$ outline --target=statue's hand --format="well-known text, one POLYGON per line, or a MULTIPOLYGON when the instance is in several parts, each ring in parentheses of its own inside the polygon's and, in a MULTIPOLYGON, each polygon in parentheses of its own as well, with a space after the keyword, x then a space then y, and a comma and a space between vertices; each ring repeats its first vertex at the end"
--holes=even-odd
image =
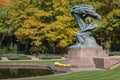
POLYGON ((88 23, 89 24, 91 24, 93 20, 91 19, 93 18, 89 18, 88 23))
POLYGON ((98 26, 98 21, 95 21, 97 22, 93 24, 91 28, 93 28, 93 29, 98 26))
POLYGON ((93 23, 92 20, 89 25, 88 23, 88 26, 80 32, 83 32, 88 31, 93 29, 98 26, 98 21, 95 22, 97 23, 93 23))

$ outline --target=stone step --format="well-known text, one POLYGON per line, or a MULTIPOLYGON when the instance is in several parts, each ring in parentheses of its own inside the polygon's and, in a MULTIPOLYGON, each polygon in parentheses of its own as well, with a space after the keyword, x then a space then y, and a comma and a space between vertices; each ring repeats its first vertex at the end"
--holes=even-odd
POLYGON ((106 68, 107 69, 113 69, 119 66, 120 66, 120 62, 118 63, 117 63, 106 68))

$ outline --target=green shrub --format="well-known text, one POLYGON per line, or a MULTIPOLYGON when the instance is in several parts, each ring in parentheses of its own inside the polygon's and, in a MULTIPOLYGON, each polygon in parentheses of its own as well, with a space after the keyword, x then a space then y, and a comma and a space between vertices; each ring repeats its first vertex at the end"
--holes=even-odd
POLYGON ((13 54, 17 54, 18 52, 18 48, 16 44, 12 44, 11 42, 11 45, 9 47, 9 53, 13 54))
POLYGON ((8 53, 8 49, 4 47, 3 47, 1 48, 0 49, 0 54, 7 54, 8 53))
POLYGON ((0 47, 0 54, 17 54, 18 52, 18 50, 17 45, 13 44, 15 45, 12 44, 8 47, 2 47, 4 46, 0 47))

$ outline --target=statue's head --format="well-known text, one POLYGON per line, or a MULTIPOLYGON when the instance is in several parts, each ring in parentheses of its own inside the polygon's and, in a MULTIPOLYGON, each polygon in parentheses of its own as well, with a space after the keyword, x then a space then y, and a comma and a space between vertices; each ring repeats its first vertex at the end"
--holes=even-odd
POLYGON ((74 15, 74 14, 81 15, 85 14, 85 15, 89 16, 98 20, 100 20, 100 16, 98 14, 94 9, 92 6, 84 4, 83 4, 76 6, 72 7, 71 14, 74 15))

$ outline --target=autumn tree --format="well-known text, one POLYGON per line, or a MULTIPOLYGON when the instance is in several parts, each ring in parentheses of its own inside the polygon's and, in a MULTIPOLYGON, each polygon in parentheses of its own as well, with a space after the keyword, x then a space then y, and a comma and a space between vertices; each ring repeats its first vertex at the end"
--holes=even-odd
POLYGON ((117 1, 111 0, 105 0, 104 3, 105 4, 100 7, 99 8, 98 10, 101 15, 101 19, 98 27, 95 31, 95 34, 97 38, 101 43, 104 47, 105 48, 107 48, 113 51, 119 51, 120 49, 120 39, 119 41, 120 35, 119 36, 120 30, 120 14, 119 16, 120 12, 120 1, 118 0, 117 1), (103 8, 104 6, 104 10, 103 8))
POLYGON ((78 31, 76 22, 70 11, 73 6, 83 4, 87 4, 93 6, 101 17, 101 19, 99 23, 99 25, 93 32, 97 40, 104 48, 108 48, 112 50, 112 51, 119 50, 120 50, 120 39, 119 41, 120 35, 119 36, 120 30, 120 5, 120 1, 118 0, 0 0, 0 46, 6 46, 7 44, 8 48, 12 45, 12 46, 17 45, 18 49, 21 51, 25 51, 25 53, 32 53, 30 54, 37 53, 65 53, 68 47, 75 43, 75 35, 78 31))

